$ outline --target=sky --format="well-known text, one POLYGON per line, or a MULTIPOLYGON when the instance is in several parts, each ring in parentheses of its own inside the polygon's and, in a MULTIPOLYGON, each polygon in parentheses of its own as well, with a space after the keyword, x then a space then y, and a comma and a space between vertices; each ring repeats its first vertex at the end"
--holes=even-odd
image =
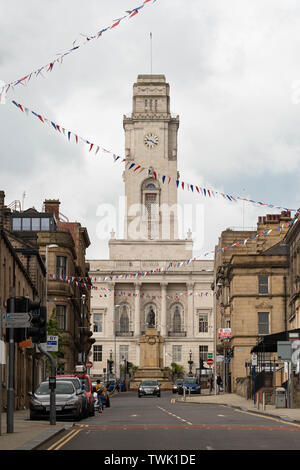
MULTIPOLYGON (((300 3, 296 0, 159 0, 149 2, 132 18, 126 18, 116 27, 65 57, 62 64, 55 66, 52 72, 32 79, 26 86, 18 85, 6 95, 6 104, 0 104, 0 188, 5 191, 7 205, 26 194, 24 208, 34 207, 41 211, 44 199, 60 199, 62 213, 72 221, 77 221, 88 229, 91 245, 87 251, 87 259, 107 259, 109 231, 113 228, 120 239, 123 235, 122 212, 118 212, 121 221, 109 229, 106 237, 99 237, 103 204, 118 208, 124 195, 123 168, 108 155, 96 155, 83 145, 76 145, 34 117, 27 117, 12 104, 13 100, 118 155, 124 156, 123 115, 131 112, 133 87, 138 75, 150 73, 150 32, 152 32, 152 70, 154 74, 164 74, 170 86, 171 111, 180 117, 178 140, 178 168, 182 180, 228 194, 295 209, 300 205, 299 171, 300 167, 300 3)), ((32 0, 13 2, 2 0, 0 15, 0 81, 10 83, 49 63, 61 53, 71 49, 74 40, 83 41, 85 35, 95 34, 143 3, 143 0, 91 0, 84 2, 77 0, 32 0)), ((222 230, 231 227, 255 227, 258 216, 280 211, 245 203, 231 203, 219 198, 212 200, 178 189, 178 203, 189 207, 180 223, 180 232, 184 239, 189 228, 193 232, 195 256, 214 249, 222 230)))

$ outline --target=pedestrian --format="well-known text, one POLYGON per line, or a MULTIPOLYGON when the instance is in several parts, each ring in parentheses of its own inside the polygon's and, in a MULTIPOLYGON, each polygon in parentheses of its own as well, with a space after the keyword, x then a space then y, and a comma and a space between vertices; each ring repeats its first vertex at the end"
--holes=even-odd
POLYGON ((99 413, 102 413, 103 409, 103 397, 105 396, 106 390, 106 389, 103 382, 100 382, 99 378, 97 381, 96 389, 98 401, 99 409, 99 413))
POLYGON ((217 393, 220 393, 222 385, 222 379, 220 375, 218 375, 217 378, 217 384, 218 388, 217 389, 217 393))
POLYGON ((213 376, 211 376, 209 380, 210 394, 213 390, 213 382, 214 384, 213 376))

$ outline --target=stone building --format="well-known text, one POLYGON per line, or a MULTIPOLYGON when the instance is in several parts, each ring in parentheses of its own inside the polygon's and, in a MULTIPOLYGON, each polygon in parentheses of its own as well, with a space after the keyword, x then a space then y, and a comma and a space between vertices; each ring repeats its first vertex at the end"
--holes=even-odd
POLYGON ((227 390, 236 391, 240 380, 247 375, 245 363, 250 361, 251 355, 251 350, 261 336, 282 331, 288 329, 288 281, 289 271, 288 246, 285 239, 291 219, 289 211, 279 214, 268 215, 258 218, 257 231, 236 231, 228 229, 221 234, 217 248, 221 250, 215 257, 217 317, 217 329, 227 328, 231 330, 231 338, 219 340, 216 348, 220 354, 230 359, 230 363, 223 362, 220 368, 220 372, 226 379, 227 390), (240 242, 233 250, 228 249, 233 243, 240 242))
POLYGON ((64 343, 63 351, 60 355, 58 363, 59 373, 74 372, 76 363, 84 363, 89 352, 92 342, 90 338, 90 285, 82 280, 88 276, 88 265, 85 260, 85 252, 90 243, 87 230, 77 222, 71 222, 59 212, 60 200, 45 200, 43 212, 32 208, 22 211, 14 211, 11 216, 11 236, 30 244, 38 250, 45 263, 47 274, 47 316, 48 320, 54 313, 57 321, 57 331, 62 334, 64 343))
POLYGON ((171 115, 169 86, 164 75, 139 75, 133 87, 133 105, 132 114, 124 116, 126 166, 123 175, 126 199, 124 239, 116 239, 113 231, 109 243, 109 260, 90 260, 90 275, 94 287, 92 301, 93 331, 95 342, 90 359, 94 363, 90 373, 96 376, 104 373, 107 367, 107 360, 111 358, 114 362, 114 371, 119 377, 120 366, 125 358, 137 366, 142 366, 140 344, 149 324, 159 333, 161 348, 160 367, 169 367, 173 361, 183 366, 189 372, 188 360, 193 360, 193 374, 200 366, 200 358, 205 362, 209 353, 213 353, 213 316, 211 283, 213 276, 213 261, 206 260, 187 263, 193 256, 193 243, 190 232, 185 239, 178 239, 178 224, 177 189, 175 184, 163 184, 156 175, 166 175, 174 180, 178 178, 177 161, 177 135, 180 117, 171 115), (139 171, 134 172, 129 169, 134 161, 139 171), (185 262, 181 268, 175 267, 178 262, 185 262))
MULTIPOLYGON (((298 219, 298 222, 293 224, 287 233, 284 241, 288 244, 289 248, 289 299, 288 303, 289 311, 288 315, 289 329, 293 329, 300 328, 300 224, 298 219)), ((298 211, 295 215, 295 220, 300 218, 300 212, 298 211)))
MULTIPOLYGON (((1 266, 0 273, 0 314, 6 312, 6 305, 7 299, 11 296, 26 296, 33 300, 40 299, 42 304, 44 302, 45 284, 45 267, 38 250, 11 233, 10 229, 11 223, 11 209, 4 204, 5 200, 5 196, 4 191, 0 191, 0 262, 1 266)), ((15 394, 15 405, 16 409, 21 409, 28 404, 28 399, 27 392, 32 391, 43 377, 44 365, 44 360, 40 353, 33 347, 23 342, 15 344, 14 350, 15 360, 14 388, 15 394)), ((8 369, 8 343, 5 344, 6 356, 5 363, 1 368, 0 379, 0 383, 3 384, 2 391, 2 405, 6 407, 7 399, 8 369)), ((4 327, 0 332, 1 339, 4 341, 5 335, 4 327)))

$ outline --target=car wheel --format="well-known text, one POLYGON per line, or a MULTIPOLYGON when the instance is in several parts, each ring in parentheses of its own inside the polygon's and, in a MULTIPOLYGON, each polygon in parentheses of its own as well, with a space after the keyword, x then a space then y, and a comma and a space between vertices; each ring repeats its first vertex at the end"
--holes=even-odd
POLYGON ((34 413, 30 413, 30 420, 36 420, 36 415, 34 413))
POLYGON ((139 392, 138 397, 141 398, 141 394, 139 392))
POLYGON ((157 393, 157 397, 161 397, 161 396, 160 392, 158 395, 157 393))

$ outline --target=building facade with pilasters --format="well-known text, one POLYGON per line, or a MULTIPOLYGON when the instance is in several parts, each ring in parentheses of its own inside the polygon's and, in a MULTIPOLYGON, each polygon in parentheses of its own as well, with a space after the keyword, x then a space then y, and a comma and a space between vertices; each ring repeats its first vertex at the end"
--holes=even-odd
POLYGON ((170 367, 172 362, 180 363, 188 373, 190 356, 193 362, 193 374, 200 365, 200 358, 205 362, 208 354, 213 352, 214 329, 213 298, 211 287, 213 276, 213 260, 193 260, 193 244, 191 231, 185 239, 178 239, 178 223, 177 188, 175 182, 178 178, 177 161, 177 135, 180 117, 171 115, 169 85, 163 75, 140 75, 133 87, 133 112, 124 118, 126 164, 123 176, 126 199, 124 239, 116 239, 113 231, 109 243, 109 260, 90 260, 90 275, 93 285, 91 304, 94 343, 90 358, 93 364, 91 375, 104 375, 108 359, 114 360, 114 371, 118 377, 124 358, 139 367, 139 340, 150 323, 163 338, 163 367, 170 367), (165 175, 164 181, 160 175, 165 175))

